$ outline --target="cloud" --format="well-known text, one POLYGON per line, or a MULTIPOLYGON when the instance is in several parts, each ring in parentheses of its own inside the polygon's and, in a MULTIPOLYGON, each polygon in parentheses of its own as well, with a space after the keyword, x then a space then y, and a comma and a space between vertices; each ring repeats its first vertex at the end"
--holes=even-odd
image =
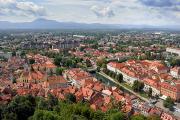
POLYGON ((100 7, 95 5, 91 7, 91 10, 99 17, 113 17, 115 15, 114 12, 109 6, 105 7, 100 7))
POLYGON ((72 21, 76 22, 97 23, 103 23, 126 24, 137 24, 154 25, 179 24, 180 18, 180 0, 0 0, 0 20, 21 21, 31 21, 39 16, 43 16, 48 19, 52 19, 60 21, 72 21))
POLYGON ((44 16, 46 15, 46 11, 44 7, 36 4, 32 2, 25 1, 9 0, 0 0, 0 15, 13 16, 11 15, 22 16, 44 16))
POLYGON ((15 3, 15 0, 0 0, 0 4, 3 5, 12 4, 10 3, 15 3))
POLYGON ((178 0, 140 0, 141 3, 147 6, 158 7, 170 7, 176 5, 180 5, 180 1, 178 0))
POLYGON ((16 8, 19 10, 32 14, 36 16, 45 16, 46 14, 44 7, 40 6, 37 5, 31 2, 19 2, 16 4, 16 8))

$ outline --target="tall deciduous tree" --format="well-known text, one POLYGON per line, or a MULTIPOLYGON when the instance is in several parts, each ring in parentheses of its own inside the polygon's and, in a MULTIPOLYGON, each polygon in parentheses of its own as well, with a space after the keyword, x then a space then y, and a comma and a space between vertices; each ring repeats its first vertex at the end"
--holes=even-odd
POLYGON ((142 91, 144 87, 144 83, 140 82, 137 80, 135 82, 134 80, 133 87, 132 85, 133 90, 137 92, 141 92, 142 91))

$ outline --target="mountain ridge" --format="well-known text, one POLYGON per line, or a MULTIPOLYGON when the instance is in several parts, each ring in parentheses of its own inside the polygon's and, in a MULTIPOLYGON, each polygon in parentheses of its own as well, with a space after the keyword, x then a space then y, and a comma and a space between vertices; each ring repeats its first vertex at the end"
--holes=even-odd
POLYGON ((19 22, 15 23, 7 21, 0 21, 0 29, 133 29, 131 28, 138 29, 148 28, 151 29, 161 29, 159 28, 166 29, 176 29, 180 30, 180 26, 159 26, 141 25, 130 25, 114 24, 110 24, 92 23, 86 23, 68 22, 59 22, 55 20, 51 20, 40 18, 30 22, 19 22))

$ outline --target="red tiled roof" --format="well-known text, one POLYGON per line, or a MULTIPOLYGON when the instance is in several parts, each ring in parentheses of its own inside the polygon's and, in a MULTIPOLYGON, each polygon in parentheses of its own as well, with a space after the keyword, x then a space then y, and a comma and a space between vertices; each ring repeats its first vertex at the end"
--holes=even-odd
POLYGON ((173 85, 169 84, 171 83, 166 82, 162 82, 161 84, 160 82, 161 87, 165 89, 167 89, 174 92, 180 92, 180 84, 173 83, 175 84, 173 85))

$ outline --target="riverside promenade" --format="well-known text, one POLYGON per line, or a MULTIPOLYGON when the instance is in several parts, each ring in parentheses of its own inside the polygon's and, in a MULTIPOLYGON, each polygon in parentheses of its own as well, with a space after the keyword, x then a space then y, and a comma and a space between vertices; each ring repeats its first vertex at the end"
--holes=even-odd
POLYGON ((123 85, 115 80, 104 73, 102 72, 98 72, 96 73, 104 77, 110 81, 116 84, 117 85, 118 85, 129 92, 130 93, 134 95, 142 100, 146 102, 150 102, 149 101, 148 99, 141 96, 139 94, 128 88, 123 85))

